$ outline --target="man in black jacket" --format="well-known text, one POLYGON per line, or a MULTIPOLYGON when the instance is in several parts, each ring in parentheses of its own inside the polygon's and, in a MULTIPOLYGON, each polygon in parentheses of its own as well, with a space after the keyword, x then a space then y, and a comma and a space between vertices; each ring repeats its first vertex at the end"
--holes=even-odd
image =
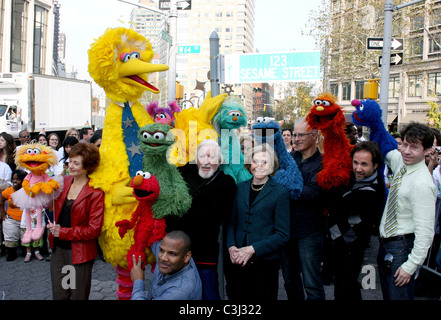
POLYGON ((372 141, 367 141, 356 144, 351 152, 353 172, 350 183, 341 193, 334 206, 329 209, 329 217, 328 222, 329 230, 328 234, 331 239, 331 253, 335 280, 334 291, 334 299, 339 300, 361 300, 361 292, 358 280, 364 257, 365 250, 369 244, 372 234, 377 234, 385 202, 385 185, 382 172, 382 156, 378 145, 372 141))
POLYGON ((285 282, 285 289, 289 299, 300 300, 305 300, 304 291, 308 300, 324 300, 325 296, 321 272, 321 264, 323 259, 324 210, 321 199, 321 190, 316 181, 317 173, 322 169, 322 156, 317 147, 317 131, 310 128, 304 119, 303 119, 296 122, 293 135, 297 150, 292 153, 297 164, 302 173, 304 185, 301 197, 297 200, 291 200, 291 237, 290 242, 283 252, 282 261, 282 270, 285 282))
POLYGON ((192 205, 188 212, 181 217, 166 216, 167 233, 173 230, 182 230, 189 236, 192 242, 192 256, 198 269, 202 282, 203 300, 219 300, 219 295, 217 281, 217 272, 219 253, 219 232, 221 225, 229 219, 236 192, 236 185, 233 178, 219 170, 222 159, 221 151, 217 142, 213 140, 204 140, 198 146, 196 154, 197 165, 190 163, 178 169, 189 187, 189 191, 192 198, 192 205))

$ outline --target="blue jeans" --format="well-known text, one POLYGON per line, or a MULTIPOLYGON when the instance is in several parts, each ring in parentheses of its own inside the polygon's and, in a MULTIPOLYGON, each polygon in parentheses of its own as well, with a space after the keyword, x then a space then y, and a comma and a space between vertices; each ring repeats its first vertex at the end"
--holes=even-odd
POLYGON ((197 265, 198 271, 201 279, 202 285, 202 300, 220 300, 218 284, 217 270, 212 268, 205 268, 201 265, 197 265))
POLYGON ((396 286, 394 282, 397 279, 393 276, 397 270, 402 264, 408 260, 408 256, 413 248, 414 239, 405 239, 394 241, 384 243, 380 240, 379 252, 377 258, 381 286, 382 288, 383 300, 414 300, 415 278, 413 275, 408 284, 401 287, 396 286), (387 253, 393 254, 393 261, 388 265, 384 261, 387 253))
POLYGON ((289 299, 304 299, 303 289, 306 294, 306 300, 325 300, 325 296, 321 272, 321 264, 323 260, 323 232, 315 232, 306 237, 298 239, 292 239, 288 245, 284 249, 282 255, 282 271, 285 283, 285 289, 289 299), (300 278, 300 272, 302 276, 300 278))

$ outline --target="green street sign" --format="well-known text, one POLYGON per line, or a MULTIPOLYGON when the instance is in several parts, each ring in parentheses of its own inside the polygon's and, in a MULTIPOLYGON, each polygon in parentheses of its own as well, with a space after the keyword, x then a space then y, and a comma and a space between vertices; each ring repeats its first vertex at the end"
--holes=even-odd
POLYGON ((178 54, 187 54, 200 53, 200 45, 195 45, 191 46, 178 46, 178 54))
POLYGON ((162 30, 162 39, 166 41, 171 44, 172 42, 172 36, 166 32, 167 31, 162 30))
POLYGON ((316 81, 321 79, 320 68, 320 51, 309 51, 307 52, 290 52, 274 53, 252 54, 237 54, 225 55, 225 83, 231 84, 238 83, 254 83, 277 82, 316 81))

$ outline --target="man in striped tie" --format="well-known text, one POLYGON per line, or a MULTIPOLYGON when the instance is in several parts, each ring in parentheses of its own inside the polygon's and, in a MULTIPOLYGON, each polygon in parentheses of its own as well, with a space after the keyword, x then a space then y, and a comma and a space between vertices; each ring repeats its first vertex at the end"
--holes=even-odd
MULTIPOLYGON (((403 142, 400 151, 396 150, 389 151, 385 158, 385 163, 393 170, 394 178, 391 184, 386 206, 380 224, 380 246, 378 258, 378 265, 384 300, 412 300, 414 296, 414 276, 419 266, 423 264, 433 240, 434 230, 436 191, 432 177, 425 164, 425 158, 433 144, 434 137, 429 127, 423 124, 412 122, 401 131, 403 142)), ((384 141, 378 141, 381 145, 384 141)))

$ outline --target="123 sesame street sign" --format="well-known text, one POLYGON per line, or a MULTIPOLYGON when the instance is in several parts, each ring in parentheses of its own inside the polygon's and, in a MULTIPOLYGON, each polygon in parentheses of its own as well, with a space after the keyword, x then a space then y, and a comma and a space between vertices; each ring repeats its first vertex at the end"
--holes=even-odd
POLYGON ((305 81, 311 81, 320 80, 320 51, 310 51, 308 52, 269 53, 259 54, 237 54, 225 55, 225 83, 231 84, 238 83, 286 82, 305 81))

